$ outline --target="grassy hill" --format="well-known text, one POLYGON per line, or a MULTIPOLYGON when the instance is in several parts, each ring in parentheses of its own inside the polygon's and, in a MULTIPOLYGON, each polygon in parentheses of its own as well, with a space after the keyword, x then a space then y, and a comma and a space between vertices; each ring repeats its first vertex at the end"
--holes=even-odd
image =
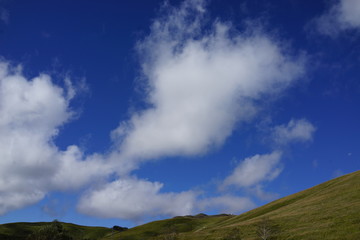
MULTIPOLYGON (((12 223, 4 224, 0 225, 0 240, 25 240, 28 235, 43 227, 52 224, 48 222, 26 223, 28 222, 20 222, 16 223, 12 223)), ((113 230, 109 228, 101 227, 92 227, 84 226, 68 223, 60 223, 63 227, 68 233, 72 237, 77 240, 84 240, 82 239, 94 240, 101 239, 106 236, 110 236, 113 234, 113 230)))
MULTIPOLYGON (((360 170, 353 173, 337 178, 303 191, 280 199, 258 208, 237 216, 233 215, 222 215, 208 216, 200 214, 195 216, 186 216, 152 222, 121 232, 113 232, 112 229, 80 226, 72 224, 64 223, 64 228, 76 239, 95 239, 110 240, 114 239, 129 240, 172 240, 176 239, 183 240, 218 240, 235 239, 234 236, 240 235, 242 239, 259 239, 256 232, 259 230, 259 226, 271 232, 272 238, 267 239, 341 239, 360 240, 360 170)), ((0 225, 0 239, 24 239, 25 236, 46 223, 13 223, 0 225)))

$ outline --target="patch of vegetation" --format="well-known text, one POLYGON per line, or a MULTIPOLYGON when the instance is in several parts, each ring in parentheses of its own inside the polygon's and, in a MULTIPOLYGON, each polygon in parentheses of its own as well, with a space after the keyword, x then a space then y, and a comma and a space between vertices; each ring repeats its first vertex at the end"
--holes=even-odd
POLYGON ((55 220, 50 224, 43 226, 39 228, 35 231, 28 235, 26 239, 29 240, 73 240, 73 239, 66 230, 65 231, 62 225, 59 221, 55 220))

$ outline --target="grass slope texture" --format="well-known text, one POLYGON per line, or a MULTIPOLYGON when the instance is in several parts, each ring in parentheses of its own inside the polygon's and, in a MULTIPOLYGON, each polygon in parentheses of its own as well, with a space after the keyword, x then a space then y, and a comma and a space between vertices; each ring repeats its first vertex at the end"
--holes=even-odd
POLYGON ((130 240, 143 240, 147 239, 156 240, 213 240, 244 239, 248 240, 257 239, 308 239, 306 240, 317 239, 338 239, 360 240, 360 170, 359 171, 337 178, 300 192, 280 199, 258 208, 237 216, 231 216, 222 215, 214 216, 194 216, 176 217, 171 219, 153 222, 130 229, 127 231, 115 234, 113 239, 130 240))

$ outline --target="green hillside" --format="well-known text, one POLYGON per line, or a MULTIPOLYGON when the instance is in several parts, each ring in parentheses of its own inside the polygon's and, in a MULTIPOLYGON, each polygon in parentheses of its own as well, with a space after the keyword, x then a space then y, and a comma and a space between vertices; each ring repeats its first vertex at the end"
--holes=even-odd
MULTIPOLYGON (((280 199, 258 208, 237 216, 233 215, 222 215, 208 216, 201 214, 194 216, 186 216, 151 222, 119 233, 108 228, 80 226, 63 222, 63 227, 74 239, 131 240, 201 240, 260 239, 257 233, 261 228, 269 235, 268 239, 347 239, 360 240, 360 170, 353 173, 337 178, 303 191, 280 199)), ((0 225, 0 239, 26 239, 26 236, 35 230, 49 223, 13 223, 0 225)))
MULTIPOLYGON (((32 233, 38 230, 47 226, 51 225, 53 223, 45 222, 30 223, 22 222, 12 223, 4 224, 0 225, 0 240, 25 240, 32 233)), ((106 236, 112 236, 113 230, 108 228, 102 227, 92 227, 82 226, 74 224, 68 223, 60 223, 65 231, 76 240, 94 240, 101 239, 106 236)))

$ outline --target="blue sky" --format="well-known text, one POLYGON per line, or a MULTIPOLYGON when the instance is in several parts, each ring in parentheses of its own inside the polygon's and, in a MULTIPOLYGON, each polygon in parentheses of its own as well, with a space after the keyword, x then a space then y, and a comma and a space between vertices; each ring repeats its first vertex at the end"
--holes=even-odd
POLYGON ((148 221, 179 215, 206 213, 240 213, 360 168, 360 110, 360 5, 358 0, 323 1, 245 1, 196 0, 172 1, 35 1, 8 0, 0 3, 0 223, 23 221, 50 221, 54 219, 78 224, 107 226, 120 225, 129 227, 148 221))

